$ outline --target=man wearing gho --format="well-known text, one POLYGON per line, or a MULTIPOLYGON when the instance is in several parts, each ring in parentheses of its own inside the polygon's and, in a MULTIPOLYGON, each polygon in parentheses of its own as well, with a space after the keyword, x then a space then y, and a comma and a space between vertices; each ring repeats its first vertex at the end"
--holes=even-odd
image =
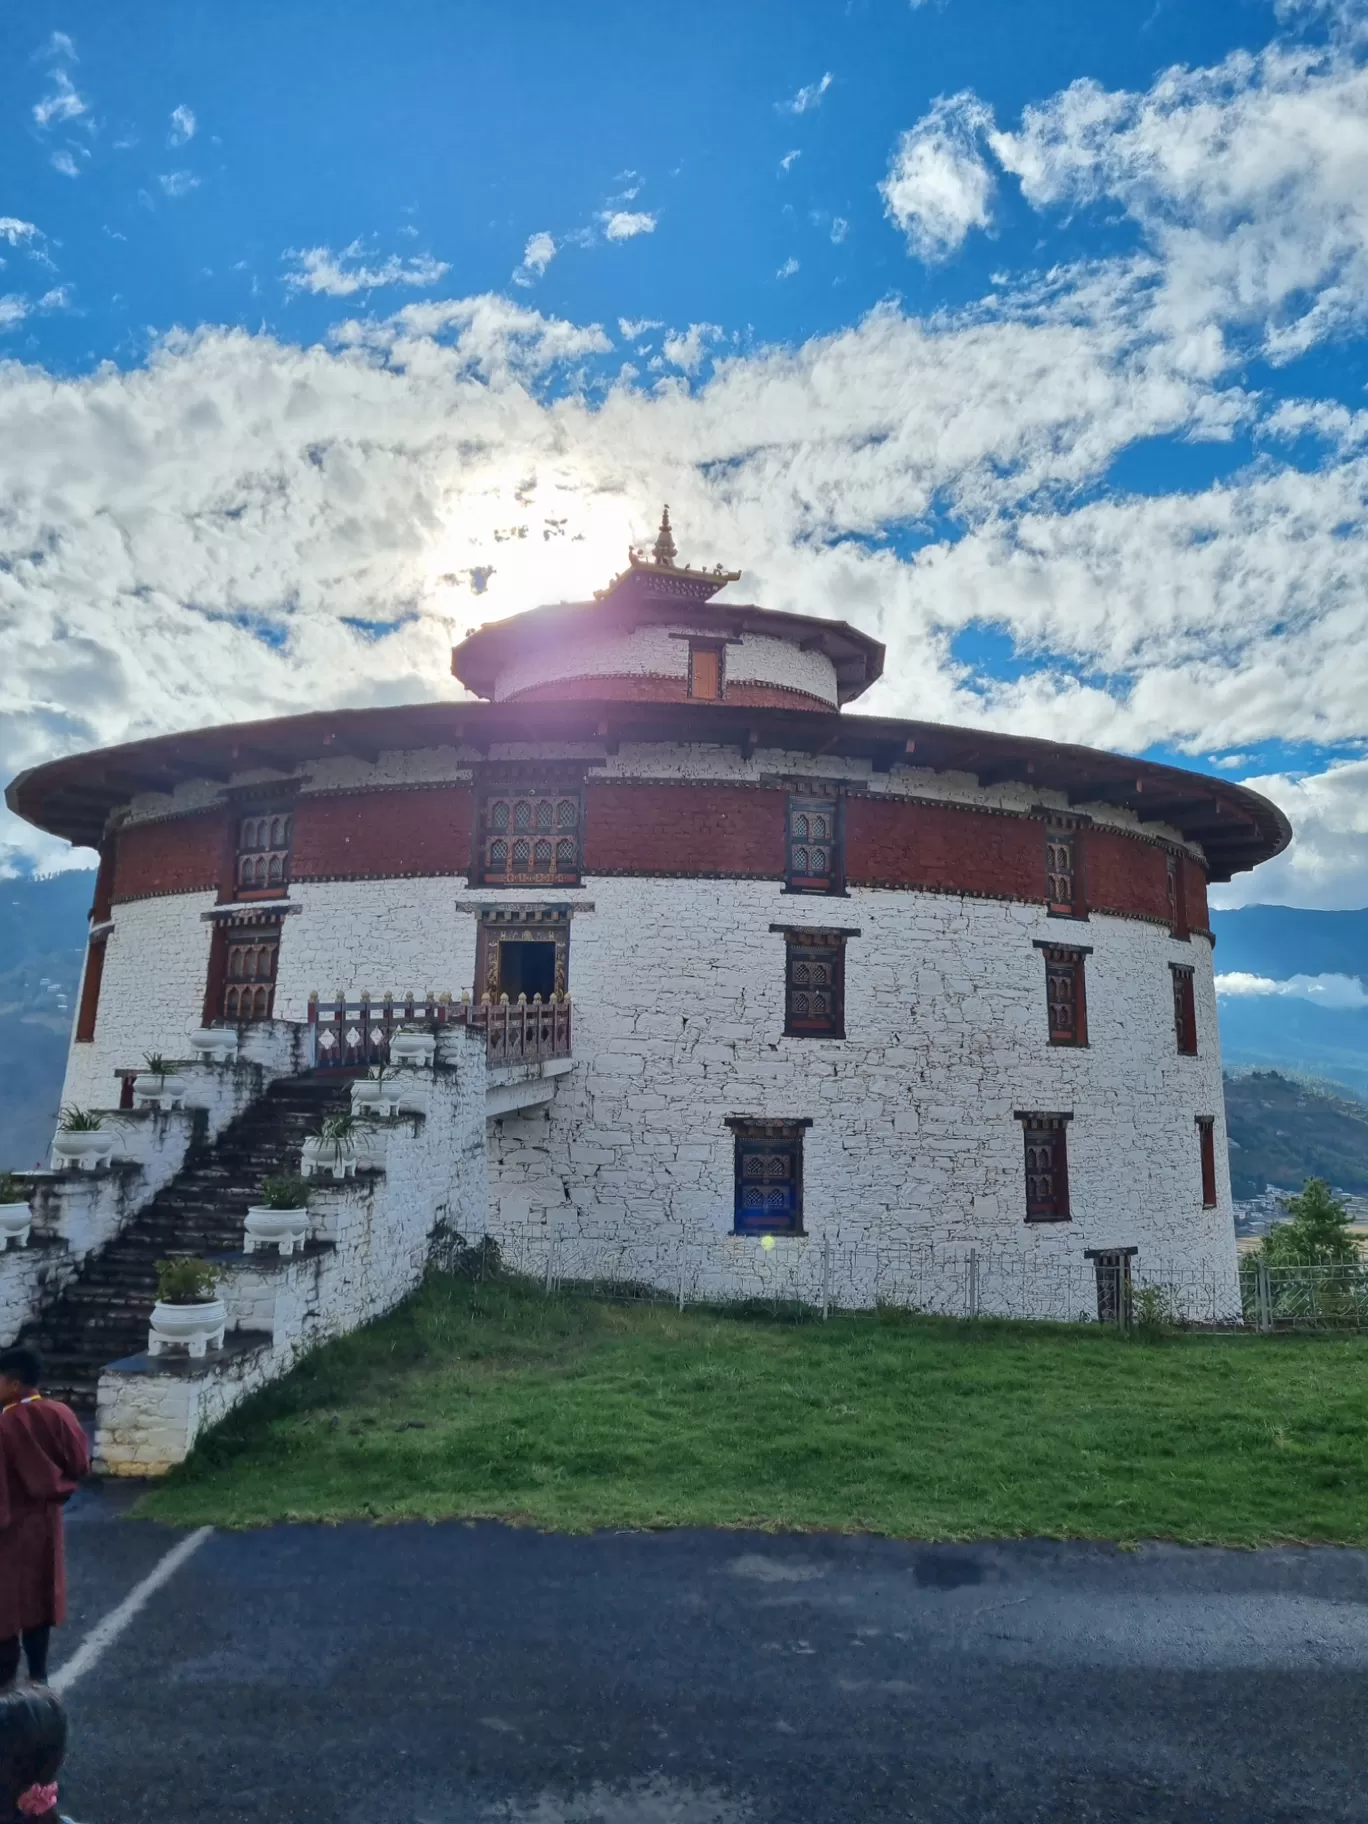
POLYGON ((0 1352, 0 1689, 16 1678, 22 1649, 33 1681, 45 1681, 50 1630, 65 1619, 65 1570, 61 1508, 89 1469, 87 1442, 81 1425, 67 1406, 40 1394, 41 1363, 34 1350, 20 1347, 0 1352))

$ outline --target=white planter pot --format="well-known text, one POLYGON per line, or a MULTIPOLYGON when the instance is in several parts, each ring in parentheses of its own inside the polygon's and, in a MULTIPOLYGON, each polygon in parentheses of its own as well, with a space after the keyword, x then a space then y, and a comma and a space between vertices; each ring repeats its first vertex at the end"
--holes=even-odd
POLYGON ((291 1255, 297 1246, 303 1247, 308 1229, 308 1209, 304 1206, 286 1210, 255 1206, 247 1210, 244 1234, 244 1253, 253 1253, 259 1247, 276 1246, 281 1255, 291 1255))
POLYGON ((351 1143, 310 1138, 305 1140, 302 1151, 301 1174, 306 1179, 327 1174, 338 1180, 354 1176, 357 1164, 357 1148, 351 1143))
POLYGON ((397 1033, 390 1039, 390 1063, 395 1066, 426 1068, 431 1067, 435 1055, 436 1041, 434 1035, 423 1033, 397 1033))
POLYGON ((187 1087, 183 1079, 170 1073, 163 1077, 151 1072, 143 1072, 134 1079, 133 1090, 135 1105, 139 1107, 155 1107, 165 1111, 183 1105, 187 1087))
POLYGON ((102 1164, 107 1165, 112 1158, 116 1141, 114 1131, 105 1129, 71 1132, 59 1130, 51 1143, 55 1170, 70 1169, 92 1171, 102 1164))
POLYGON ((234 1029, 206 1028, 189 1033, 189 1045, 202 1062, 226 1064, 236 1061, 238 1053, 238 1034, 234 1029))
POLYGON ((353 1110, 358 1113, 373 1113, 388 1116, 398 1113, 405 1089, 391 1077, 379 1082, 369 1078, 351 1084, 350 1094, 353 1110))
POLYGON ((194 1304, 173 1304, 158 1302, 154 1305, 149 1332, 148 1355, 158 1356, 168 1347, 186 1347, 191 1357, 203 1358, 208 1347, 222 1347, 226 1322, 226 1306, 221 1298, 194 1304))
POLYGON ((30 1205, 26 1202, 0 1203, 0 1252, 7 1251, 11 1239, 20 1247, 26 1246, 30 1235, 32 1216, 30 1205))

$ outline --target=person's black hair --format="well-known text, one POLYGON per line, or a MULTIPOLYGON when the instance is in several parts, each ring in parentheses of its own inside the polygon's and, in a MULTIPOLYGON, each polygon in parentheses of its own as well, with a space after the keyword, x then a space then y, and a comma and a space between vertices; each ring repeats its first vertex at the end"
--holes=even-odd
MULTIPOLYGON (((0 1824, 35 1824, 34 1816, 18 1811, 18 1798, 32 1786, 55 1783, 65 1752, 68 1728, 66 1713, 59 1696, 46 1685, 27 1685, 0 1690, 0 1824)), ((49 1812, 37 1814, 37 1824, 45 1818, 55 1820, 59 1815, 55 1806, 49 1812)))
POLYGON ((22 1385, 35 1388, 40 1385, 42 1374, 42 1358, 36 1350, 26 1345, 19 1345, 0 1351, 0 1377, 10 1377, 19 1381, 22 1385))

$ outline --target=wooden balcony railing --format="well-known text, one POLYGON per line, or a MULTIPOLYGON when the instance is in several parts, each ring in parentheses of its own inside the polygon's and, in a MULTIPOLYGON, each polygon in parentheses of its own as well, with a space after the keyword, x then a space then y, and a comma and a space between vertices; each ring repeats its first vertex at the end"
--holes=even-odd
POLYGON ((545 1002, 540 998, 473 1002, 467 997, 455 1003, 450 995, 358 997, 322 1000, 316 992, 310 995, 308 1009, 311 1062, 318 1068, 354 1071, 389 1063, 391 1038, 396 1031, 415 1028, 436 1032, 449 1025, 462 1025, 485 1036, 487 1065, 490 1069, 572 1056, 572 1010, 569 996, 555 996, 545 1002))
POLYGON ((539 995, 530 1002, 523 997, 512 1003, 505 997, 498 1001, 462 1002, 452 1007, 451 1018, 485 1034, 487 1065, 491 1069, 572 1056, 572 1008, 569 996, 554 996, 544 1003, 539 995))

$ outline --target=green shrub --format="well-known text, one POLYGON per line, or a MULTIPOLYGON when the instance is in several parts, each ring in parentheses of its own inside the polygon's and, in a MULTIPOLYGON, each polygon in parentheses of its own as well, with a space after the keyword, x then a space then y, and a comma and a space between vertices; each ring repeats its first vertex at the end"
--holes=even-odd
POLYGON ((259 1207, 275 1210, 293 1210, 305 1206, 311 1186, 308 1182, 300 1178, 282 1175, 266 1178, 262 1183, 259 1194, 260 1202, 259 1207))
POLYGON ((207 1302, 213 1298, 215 1289, 221 1277, 221 1269, 194 1257, 187 1256, 160 1260, 156 1264, 156 1284, 158 1301, 173 1305, 189 1305, 207 1302))

